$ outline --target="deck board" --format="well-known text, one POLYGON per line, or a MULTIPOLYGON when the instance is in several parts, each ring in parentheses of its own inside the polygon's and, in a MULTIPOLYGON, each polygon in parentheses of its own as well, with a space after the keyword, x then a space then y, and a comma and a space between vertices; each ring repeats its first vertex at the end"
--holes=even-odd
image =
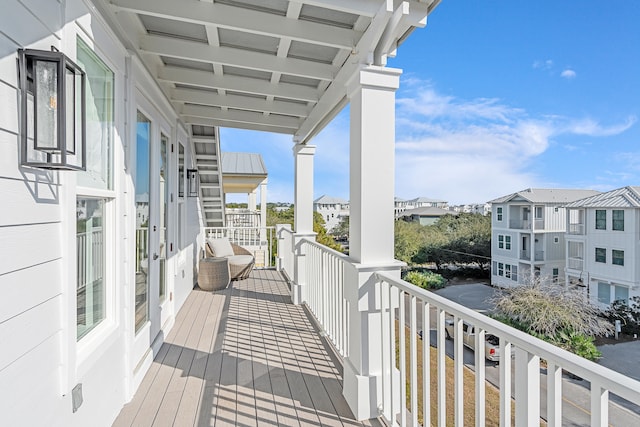
POLYGON ((176 321, 132 401, 125 406, 114 423, 114 427, 133 426, 301 426, 382 425, 376 420, 361 422, 355 421, 342 395, 342 369, 338 360, 320 336, 303 307, 291 304, 287 284, 278 272, 271 270, 255 270, 249 279, 233 283, 226 290, 211 293, 196 289, 192 292, 176 317, 176 321))

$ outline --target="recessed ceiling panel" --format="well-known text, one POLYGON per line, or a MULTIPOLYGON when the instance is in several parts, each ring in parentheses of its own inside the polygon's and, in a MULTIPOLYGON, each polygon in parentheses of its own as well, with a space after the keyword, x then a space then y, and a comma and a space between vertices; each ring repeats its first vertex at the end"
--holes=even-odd
POLYGON ((306 4, 302 7, 299 19, 319 23, 336 26, 343 28, 352 29, 359 16, 353 14, 319 7, 306 4))
POLYGON ((145 15, 138 15, 147 32, 152 35, 159 35, 206 43, 208 41, 205 27, 202 25, 186 22, 145 15))
POLYGON ((292 40, 287 57, 307 60, 329 64, 331 64, 339 51, 339 49, 333 47, 316 45, 308 43, 292 40))
POLYGON ((233 6, 241 7, 262 12, 274 14, 282 16, 286 16, 288 5, 288 0, 216 0, 215 3, 225 4, 233 6))
POLYGON ((320 82, 319 80, 313 79, 297 76, 283 74, 280 79, 280 83, 288 83, 316 88, 317 88, 320 82))
POLYGON ((208 63, 190 60, 170 57, 160 56, 165 65, 204 71, 213 72, 213 68, 212 64, 208 63))
POLYGON ((277 53, 279 42, 278 38, 239 31, 221 28, 218 30, 220 46, 231 47, 251 51, 273 54, 274 55, 277 53))
POLYGON ((223 72, 225 75, 229 75, 245 77, 257 79, 261 80, 270 81, 271 77, 271 73, 259 70, 240 68, 238 67, 228 66, 224 65, 223 68, 223 72))

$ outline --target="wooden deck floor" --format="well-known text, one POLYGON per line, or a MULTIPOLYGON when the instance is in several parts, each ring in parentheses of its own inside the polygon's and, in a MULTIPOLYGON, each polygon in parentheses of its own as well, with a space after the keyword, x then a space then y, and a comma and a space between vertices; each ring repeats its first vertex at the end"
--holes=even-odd
POLYGON ((286 283, 277 271, 270 270, 255 270, 249 279, 234 283, 226 290, 215 293, 194 290, 176 317, 176 323, 131 402, 125 406, 113 426, 246 426, 269 425, 297 426, 338 425, 382 425, 376 420, 360 423, 355 421, 342 395, 342 369, 301 306, 291 304, 286 283))

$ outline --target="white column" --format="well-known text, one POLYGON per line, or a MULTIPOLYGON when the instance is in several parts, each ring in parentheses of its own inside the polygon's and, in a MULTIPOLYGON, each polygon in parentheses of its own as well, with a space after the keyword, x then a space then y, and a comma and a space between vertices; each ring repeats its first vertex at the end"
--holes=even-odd
POLYGON ((255 212, 256 210, 257 195, 255 190, 254 190, 250 193, 248 193, 248 210, 251 212, 255 212))
POLYGON ((381 342, 381 318, 378 285, 371 276, 379 270, 399 278, 402 264, 394 260, 394 161, 395 139, 395 92, 398 87, 401 70, 372 66, 363 66, 352 78, 347 88, 350 102, 350 256, 354 263, 345 269, 345 297, 349 302, 349 356, 345 359, 343 393, 354 415, 361 420, 378 416, 378 404, 382 395, 381 384, 382 361, 381 342))
POLYGON ((294 274, 293 283, 291 287, 292 298, 293 304, 300 304, 306 300, 305 289, 305 280, 306 272, 305 255, 299 244, 302 239, 306 238, 315 240, 315 234, 313 230, 313 161, 316 147, 312 145, 302 144, 296 144, 293 149, 294 155, 295 182, 294 189, 294 231, 293 246, 292 250, 294 254, 294 274))
POLYGON ((267 215, 267 178, 260 184, 260 203, 261 207, 260 224, 261 230, 266 230, 267 221, 266 223, 267 215))

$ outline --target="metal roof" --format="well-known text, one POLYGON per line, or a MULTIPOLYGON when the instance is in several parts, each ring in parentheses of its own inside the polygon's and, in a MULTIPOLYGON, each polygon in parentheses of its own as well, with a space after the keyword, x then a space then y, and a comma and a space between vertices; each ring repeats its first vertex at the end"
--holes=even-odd
POLYGON ((261 155, 257 153, 229 152, 222 152, 222 171, 223 175, 238 175, 267 176, 267 171, 261 155))
POLYGON ((498 203, 517 202, 519 201, 533 203, 554 203, 565 204, 601 193, 593 190, 571 189, 540 189, 530 188, 489 201, 489 203, 497 204, 498 203))
POLYGON ((629 186, 603 193, 567 204, 564 206, 570 208, 583 207, 589 207, 632 208, 636 208, 640 207, 640 186, 629 186))
POLYGON ((314 200, 314 204, 318 204, 333 205, 337 204, 344 205, 348 204, 349 202, 341 198, 333 197, 324 195, 314 200))
POLYGON ((453 211, 439 208, 435 207, 421 207, 423 208, 418 208, 406 210, 399 215, 401 217, 411 216, 432 217, 440 217, 448 214, 456 216, 460 213, 453 211))
POLYGON ((296 142, 305 143, 324 127, 347 103, 346 84, 362 65, 385 65, 387 57, 395 54, 397 47, 415 27, 425 27, 427 17, 441 0, 408 0, 399 2, 384 0, 93 0, 97 7, 116 30, 128 49, 136 53, 186 124, 194 126, 221 126, 292 134, 296 142))

